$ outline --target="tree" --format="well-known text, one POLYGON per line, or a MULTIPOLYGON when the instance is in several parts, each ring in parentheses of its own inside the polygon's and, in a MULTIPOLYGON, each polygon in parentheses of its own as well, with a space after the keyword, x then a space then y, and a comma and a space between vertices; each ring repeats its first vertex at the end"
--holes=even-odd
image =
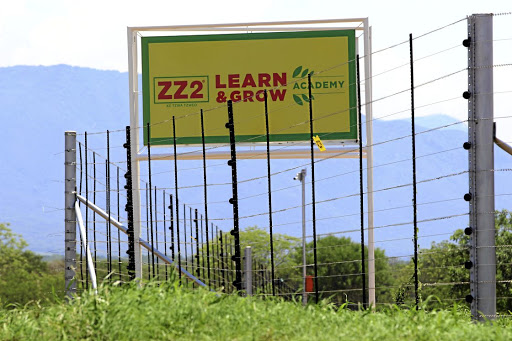
MULTIPOLYGON (((274 264, 274 272, 275 288, 277 288, 279 294, 290 294, 296 292, 299 288, 301 282, 299 277, 297 277, 297 263, 294 256, 297 248, 300 243, 300 239, 285 234, 273 233, 272 240, 274 264)), ((252 252, 252 260, 254 271, 253 280, 255 287, 270 294, 272 288, 270 234, 265 230, 261 229, 256 226, 251 226, 240 232, 240 240, 242 252, 242 254, 247 246, 251 246, 252 252)))
MULTIPOLYGON (((431 295, 436 296, 441 302, 441 306, 451 306, 455 301, 464 302, 464 297, 470 293, 469 279, 469 270, 465 268, 465 262, 469 260, 470 237, 465 234, 463 230, 459 229, 453 233, 449 241, 444 241, 437 243, 433 242, 430 248, 420 252, 418 259, 419 276, 421 297, 424 299, 431 295)), ((511 285, 506 281, 512 280, 512 248, 512 213, 506 210, 495 212, 496 243, 497 285, 497 311, 506 312, 512 310, 512 300, 508 299, 512 293, 511 285)), ((397 292, 398 303, 406 301, 413 296, 412 279, 412 261, 404 268, 405 274, 400 280, 402 284, 401 291, 397 292)))
MULTIPOLYGON (((317 259, 318 289, 321 293, 321 298, 330 297, 337 304, 362 302, 361 248, 360 244, 347 237, 328 236, 317 240, 317 259)), ((389 302, 391 298, 390 291, 390 287, 394 284, 394 280, 391 274, 389 262, 387 261, 384 250, 376 247, 375 252, 376 282, 377 284, 376 295, 377 302, 389 302)), ((308 275, 314 275, 314 263, 313 242, 309 242, 306 247, 307 251, 306 259, 308 266, 308 275)), ((302 265, 302 248, 297 248, 294 254, 295 261, 302 265)), ((365 268, 367 268, 368 254, 368 250, 365 246, 365 268)), ((366 272, 366 284, 368 281, 368 275, 366 272)))
POLYGON ((25 304, 30 301, 36 300, 41 301, 50 300, 54 299, 53 292, 56 291, 63 297, 64 284, 63 277, 60 273, 50 272, 48 268, 47 263, 42 260, 42 256, 37 255, 30 251, 24 250, 27 246, 25 240, 18 234, 12 232, 8 224, 0 224, 0 302, 2 305, 13 304, 25 304))
MULTIPOLYGON (((253 275, 253 279, 257 288, 265 287, 265 293, 271 288, 271 275, 270 236, 268 232, 255 226, 250 226, 240 232, 240 247, 243 258, 246 246, 251 246, 252 251, 253 275)), ((222 233, 222 240, 219 233, 214 240, 210 240, 209 251, 210 269, 210 275, 212 279, 212 285, 219 287, 224 283, 225 290, 229 292, 233 289, 229 285, 232 281, 235 268, 235 262, 231 259, 234 254, 234 237, 227 233, 222 233)), ((295 264, 291 255, 294 251, 300 240, 297 238, 283 234, 275 233, 273 236, 273 247, 275 274, 275 278, 282 278, 286 277, 294 271, 293 267, 295 264)), ((200 248, 200 265, 205 264, 200 273, 200 277, 206 281, 206 275, 204 270, 207 265, 206 261, 203 256, 207 254, 204 243, 200 248)))
MULTIPOLYGON (((252 251, 253 262, 258 263, 270 268, 271 255, 270 254, 270 234, 266 231, 255 226, 251 226, 240 232, 240 241, 242 250, 251 245, 252 251)), ((294 252, 301 239, 284 234, 274 233, 273 236, 273 245, 274 265, 276 268, 288 266, 290 265, 290 254, 294 252)))

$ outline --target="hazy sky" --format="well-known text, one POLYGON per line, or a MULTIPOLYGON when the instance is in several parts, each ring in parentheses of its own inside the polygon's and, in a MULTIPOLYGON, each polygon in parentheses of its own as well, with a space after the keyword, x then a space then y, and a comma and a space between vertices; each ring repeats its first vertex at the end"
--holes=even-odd
MULTIPOLYGON (((0 23, 0 66, 27 65, 47 65, 62 64, 108 70, 127 71, 126 26, 176 25, 268 21, 304 20, 340 18, 369 17, 373 30, 373 47, 375 51, 408 39, 409 32, 416 36, 462 19, 474 13, 495 13, 510 12, 512 8, 510 0, 423 1, 401 0, 380 1, 374 0, 359 1, 325 0, 306 1, 302 0, 262 0, 250 2, 241 0, 195 1, 150 0, 146 1, 101 1, 97 0, 81 1, 51 0, 1 0, 0 23)), ((417 110, 417 115, 446 114, 461 120, 467 119, 467 101, 460 99, 460 95, 467 87, 467 73, 463 70, 467 65, 467 50, 461 46, 461 42, 467 35, 466 21, 462 22, 415 41, 415 58, 436 55, 419 61, 415 71, 416 85, 461 70, 458 74, 418 90, 417 106, 452 98, 437 105, 417 110)), ((410 86, 408 64, 409 53, 407 43, 399 47, 374 56, 374 99, 405 89, 410 86), (387 76, 377 76, 382 72, 401 66, 387 76)), ((512 15, 494 17, 494 39, 498 40, 495 44, 494 63, 512 63, 512 15)), ((495 92, 505 92, 495 96, 495 116, 511 115, 509 101, 512 91, 509 81, 512 77, 512 67, 501 67, 495 74, 495 92)), ((395 118, 409 115, 407 97, 374 105, 374 117, 386 117, 390 113, 403 110, 403 114, 388 117, 395 118)), ((498 130, 512 142, 512 119, 500 120, 498 130)))
POLYGON ((230 0, 207 1, 201 0, 183 1, 163 0, 134 1, 98 0, 80 1, 58 0, 2 0, 0 15, 0 43, 2 50, 0 57, 0 66, 65 64, 103 69, 127 71, 126 26, 162 25, 293 20, 360 17, 369 17, 375 36, 374 48, 379 48, 406 38, 408 33, 418 34, 457 20, 473 13, 506 12, 512 10, 510 0, 428 1, 347 1, 261 0, 256 1, 230 0))

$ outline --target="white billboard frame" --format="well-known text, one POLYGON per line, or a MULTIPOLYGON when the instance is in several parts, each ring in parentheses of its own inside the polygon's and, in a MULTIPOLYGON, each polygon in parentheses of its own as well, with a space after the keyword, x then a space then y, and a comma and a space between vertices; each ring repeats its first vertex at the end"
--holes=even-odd
MULTIPOLYGON (((370 306, 375 306, 375 259, 374 254, 373 187, 373 146, 372 83, 372 34, 368 18, 348 18, 346 19, 334 19, 299 21, 262 22, 214 24, 134 27, 127 27, 129 87, 129 101, 131 137, 132 183, 134 214, 135 258, 135 272, 137 278, 142 278, 142 254, 139 240, 141 229, 140 176, 140 162, 145 159, 141 152, 140 139, 140 131, 138 73, 139 47, 138 37, 141 32, 248 32, 273 32, 296 31, 333 30, 352 30, 363 31, 365 88, 364 99, 366 122, 366 144, 365 148, 367 163, 367 198, 368 240, 368 296, 370 306), (319 26, 327 24, 349 24, 345 27, 319 26)), ((272 153, 277 158, 288 158, 286 149, 272 153)), ((339 149, 339 155, 345 155, 346 149, 339 149)), ((300 158, 295 153, 294 158, 300 158)), ((215 158, 222 157, 216 154, 215 158)), ((162 159, 167 155, 162 155, 162 159)))

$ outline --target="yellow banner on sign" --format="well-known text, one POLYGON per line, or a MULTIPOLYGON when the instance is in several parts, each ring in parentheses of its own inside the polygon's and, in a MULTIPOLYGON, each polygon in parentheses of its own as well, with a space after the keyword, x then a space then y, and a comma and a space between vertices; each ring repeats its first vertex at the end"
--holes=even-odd
MULTIPOLYGON (((253 143, 266 141, 265 106, 265 89, 267 96, 270 141, 308 141, 310 136, 309 111, 312 106, 315 134, 326 140, 357 140, 355 56, 355 34, 353 30, 322 31, 194 36, 159 37, 142 37, 143 93, 143 122, 151 124, 151 144, 170 145, 173 141, 172 119, 175 115, 176 129, 176 144, 198 144, 202 142, 200 110, 204 111, 204 134, 206 143, 229 143, 229 131, 223 127, 227 121, 227 100, 233 100, 236 138, 237 142, 253 143), (311 75, 311 84, 307 81, 311 75)), ((146 130, 144 128, 144 143, 147 144, 146 130)))

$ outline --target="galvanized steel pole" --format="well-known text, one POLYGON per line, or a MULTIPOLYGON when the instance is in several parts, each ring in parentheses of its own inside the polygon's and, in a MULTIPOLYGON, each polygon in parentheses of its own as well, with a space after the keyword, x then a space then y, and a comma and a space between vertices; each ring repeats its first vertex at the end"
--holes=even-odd
POLYGON ((306 211, 305 192, 306 188, 305 187, 306 169, 302 169, 295 177, 294 180, 298 180, 301 182, 302 192, 302 246, 303 276, 302 281, 303 279, 303 305, 307 304, 306 278, 307 274, 306 246, 306 211))
POLYGON ((466 229, 467 233, 471 233, 471 274, 470 278, 471 286, 471 294, 466 299, 472 303, 471 308, 473 318, 481 320, 485 318, 492 319, 496 317, 496 258, 494 213, 495 209, 494 196, 494 183, 493 104, 493 14, 476 14, 469 17, 468 22, 469 37, 463 44, 469 48, 468 59, 469 73, 468 77, 469 88, 464 97, 469 99, 468 113, 469 161, 470 187, 469 192, 464 198, 470 202, 470 229, 466 229))
POLYGON ((67 131, 65 134, 65 286, 66 294, 70 299, 76 292, 75 272, 76 266, 76 214, 74 205, 76 200, 76 132, 72 131, 67 131))

